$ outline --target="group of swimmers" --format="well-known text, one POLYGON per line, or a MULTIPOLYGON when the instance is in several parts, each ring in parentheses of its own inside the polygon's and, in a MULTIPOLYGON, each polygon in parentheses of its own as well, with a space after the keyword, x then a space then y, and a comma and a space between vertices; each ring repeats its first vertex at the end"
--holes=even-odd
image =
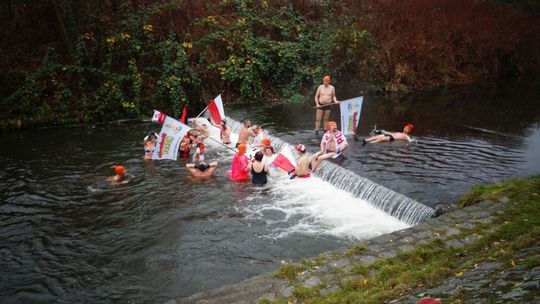
MULTIPOLYGON (((316 134, 318 135, 321 120, 327 127, 322 137, 319 151, 308 158, 306 147, 301 143, 294 148, 298 153, 297 166, 288 172, 290 178, 301 177, 309 177, 315 171, 322 161, 330 159, 340 162, 344 160, 348 145, 346 138, 338 129, 335 121, 328 121, 330 113, 329 105, 341 103, 336 98, 335 88, 330 83, 330 75, 324 75, 323 84, 319 86, 315 95, 316 121, 316 134)), ((241 127, 236 145, 237 151, 234 157, 229 176, 233 181, 248 181, 250 177, 253 183, 259 185, 267 184, 267 175, 278 174, 279 170, 273 163, 276 156, 275 152, 267 133, 257 125, 251 125, 250 119, 244 119, 241 127), (247 158, 248 146, 251 157, 247 158)), ((204 142, 210 135, 209 126, 219 128, 220 141, 230 149, 231 139, 231 132, 224 119, 218 125, 210 118, 205 122, 192 119, 192 128, 182 139, 179 146, 179 152, 182 158, 189 159, 192 153, 191 163, 186 164, 186 167, 193 177, 204 179, 212 177, 218 166, 218 162, 205 163, 205 156, 206 146, 204 142)), ((362 140, 363 144, 398 141, 402 140, 411 142, 409 135, 413 128, 413 124, 407 124, 401 132, 388 132, 381 130, 373 130, 373 136, 362 140)), ((155 132, 151 132, 144 139, 144 159, 152 159, 158 136, 155 132)), ((121 181, 125 175, 125 168, 121 166, 113 166, 116 176, 109 178, 115 182, 121 181)))
MULTIPOLYGON (((269 175, 278 175, 281 170, 273 164, 276 154, 269 138, 264 136, 268 133, 256 125, 252 125, 248 119, 244 119, 236 145, 237 151, 233 159, 229 176, 233 181, 246 182, 250 180, 256 185, 263 185, 267 183, 269 175), (251 157, 246 156, 249 147, 251 157)), ((208 124, 220 128, 220 139, 222 144, 227 145, 231 143, 230 131, 224 119, 218 127, 210 118, 207 124, 193 121, 193 129, 185 134, 178 149, 183 158, 189 158, 193 149, 194 151, 191 158, 191 163, 186 164, 187 169, 196 179, 207 179, 213 176, 218 166, 216 161, 207 163, 205 158, 206 146, 204 142, 209 136, 208 124)), ((299 144, 294 147, 298 154, 297 167, 287 172, 291 179, 298 177, 304 178, 308 177, 315 171, 322 161, 330 159, 340 161, 345 159, 344 153, 348 150, 347 138, 338 130, 336 121, 329 121, 325 132, 321 139, 320 150, 309 157, 305 145, 299 144)), ((409 135, 413 128, 413 124, 407 124, 401 132, 390 132, 375 130, 373 136, 362 140, 364 145, 368 143, 376 143, 398 141, 411 141, 409 135)), ((144 139, 144 159, 151 159, 157 143, 158 134, 151 132, 144 139)), ((109 178, 109 182, 117 184, 125 182, 125 168, 121 166, 113 166, 116 175, 109 178)))

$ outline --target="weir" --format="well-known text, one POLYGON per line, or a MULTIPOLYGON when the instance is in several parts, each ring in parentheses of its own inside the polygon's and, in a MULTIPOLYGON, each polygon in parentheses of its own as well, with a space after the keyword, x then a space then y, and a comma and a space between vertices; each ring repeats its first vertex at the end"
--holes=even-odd
MULTIPOLYGON (((404 195, 387 188, 357 174, 347 169, 327 161, 323 161, 316 171, 316 175, 334 186, 368 202, 375 207, 394 217, 411 225, 416 225, 428 218, 432 217, 434 213, 433 209, 414 200, 404 195)), ((237 136, 242 127, 242 123, 228 117, 226 117, 227 125, 231 131, 231 139, 235 142, 237 136)), ((276 137, 268 135, 271 140, 276 153, 277 153, 286 145, 292 149, 291 145, 276 137)))

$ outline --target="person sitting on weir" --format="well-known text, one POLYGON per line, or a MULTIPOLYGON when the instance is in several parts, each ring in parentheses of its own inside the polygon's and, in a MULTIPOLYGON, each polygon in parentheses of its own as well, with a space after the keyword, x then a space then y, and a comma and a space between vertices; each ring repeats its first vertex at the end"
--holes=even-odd
POLYGON ((299 153, 300 157, 297 161, 297 166, 290 173, 289 171, 290 176, 290 180, 296 178, 294 177, 307 178, 311 176, 309 168, 309 159, 306 153, 306 149, 305 145, 301 144, 297 144, 299 145, 295 146, 295 150, 299 153))
POLYGON ((381 131, 381 134, 370 137, 366 139, 363 139, 363 144, 370 143, 390 142, 395 141, 406 141, 411 142, 411 138, 409 136, 410 132, 411 133, 414 126, 413 125, 409 123, 404 127, 403 132, 391 132, 381 131))
POLYGON ((337 129, 337 123, 334 121, 329 121, 327 124, 327 132, 323 135, 320 146, 321 150, 312 156, 311 159, 312 172, 314 172, 323 160, 331 158, 335 159, 340 158, 344 158, 343 153, 348 148, 348 144, 344 134, 337 129))

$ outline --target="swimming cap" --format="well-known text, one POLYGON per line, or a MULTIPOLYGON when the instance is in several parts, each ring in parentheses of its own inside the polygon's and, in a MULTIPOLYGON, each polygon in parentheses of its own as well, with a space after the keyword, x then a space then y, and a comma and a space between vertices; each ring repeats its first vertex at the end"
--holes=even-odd
POLYGON ((241 154, 245 154, 246 150, 247 150, 247 146, 244 144, 239 144, 238 147, 238 153, 241 154))
POLYGON ((125 174, 125 167, 117 165, 113 165, 115 166, 110 167, 115 170, 115 174, 122 176, 125 174))
POLYGON ((263 138, 262 140, 262 144, 265 146, 270 146, 271 144, 271 142, 269 138, 263 138))
POLYGON ((327 81, 326 80, 330 82, 331 80, 330 76, 329 75, 325 75, 323 78, 323 81, 327 81))
POLYGON ((336 124, 337 125, 335 121, 328 121, 327 126, 327 130, 331 130, 331 126, 332 124, 336 124))
POLYGON ((306 147, 302 144, 297 144, 299 145, 295 146, 295 148, 297 151, 304 152, 306 151, 306 147))
POLYGON ((409 123, 410 124, 405 125, 404 129, 405 128, 409 128, 412 132, 412 129, 415 127, 413 125, 409 123))

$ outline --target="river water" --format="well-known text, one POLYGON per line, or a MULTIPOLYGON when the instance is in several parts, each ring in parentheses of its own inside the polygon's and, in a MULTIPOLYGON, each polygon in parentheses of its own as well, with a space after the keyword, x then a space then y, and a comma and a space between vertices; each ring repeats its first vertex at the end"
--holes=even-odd
MULTIPOLYGON (((207 158, 220 160, 217 178, 202 183, 190 180, 184 167, 186 160, 150 162, 142 161, 142 139, 146 132, 160 129, 150 122, 4 132, 0 134, 4 148, 0 153, 0 265, 0 303, 111 303, 116 302, 155 303, 236 282, 263 272, 275 270, 284 261, 297 261, 327 251, 345 247, 363 239, 405 228, 411 225, 377 209, 370 203, 319 178, 290 180, 279 177, 263 188, 230 182, 225 175, 232 158, 232 152, 210 142, 207 158), (104 181, 112 164, 122 164, 133 177, 127 185, 113 187, 104 181)), ((350 139, 349 159, 342 166, 360 176, 431 207, 440 202, 454 203, 471 185, 501 181, 510 178, 540 173, 540 109, 538 84, 509 85, 412 95, 401 99, 366 95, 361 116, 359 134, 366 137, 374 125, 385 130, 400 130, 405 123, 411 122, 416 126, 412 134, 417 141, 415 146, 393 143, 365 146, 350 139)), ((273 136, 291 144, 305 143, 311 153, 317 149, 318 140, 313 131, 313 111, 311 101, 304 104, 226 107, 227 115, 238 121, 245 116, 267 128, 273 136)), ((340 99, 355 96, 345 91, 340 99)))

